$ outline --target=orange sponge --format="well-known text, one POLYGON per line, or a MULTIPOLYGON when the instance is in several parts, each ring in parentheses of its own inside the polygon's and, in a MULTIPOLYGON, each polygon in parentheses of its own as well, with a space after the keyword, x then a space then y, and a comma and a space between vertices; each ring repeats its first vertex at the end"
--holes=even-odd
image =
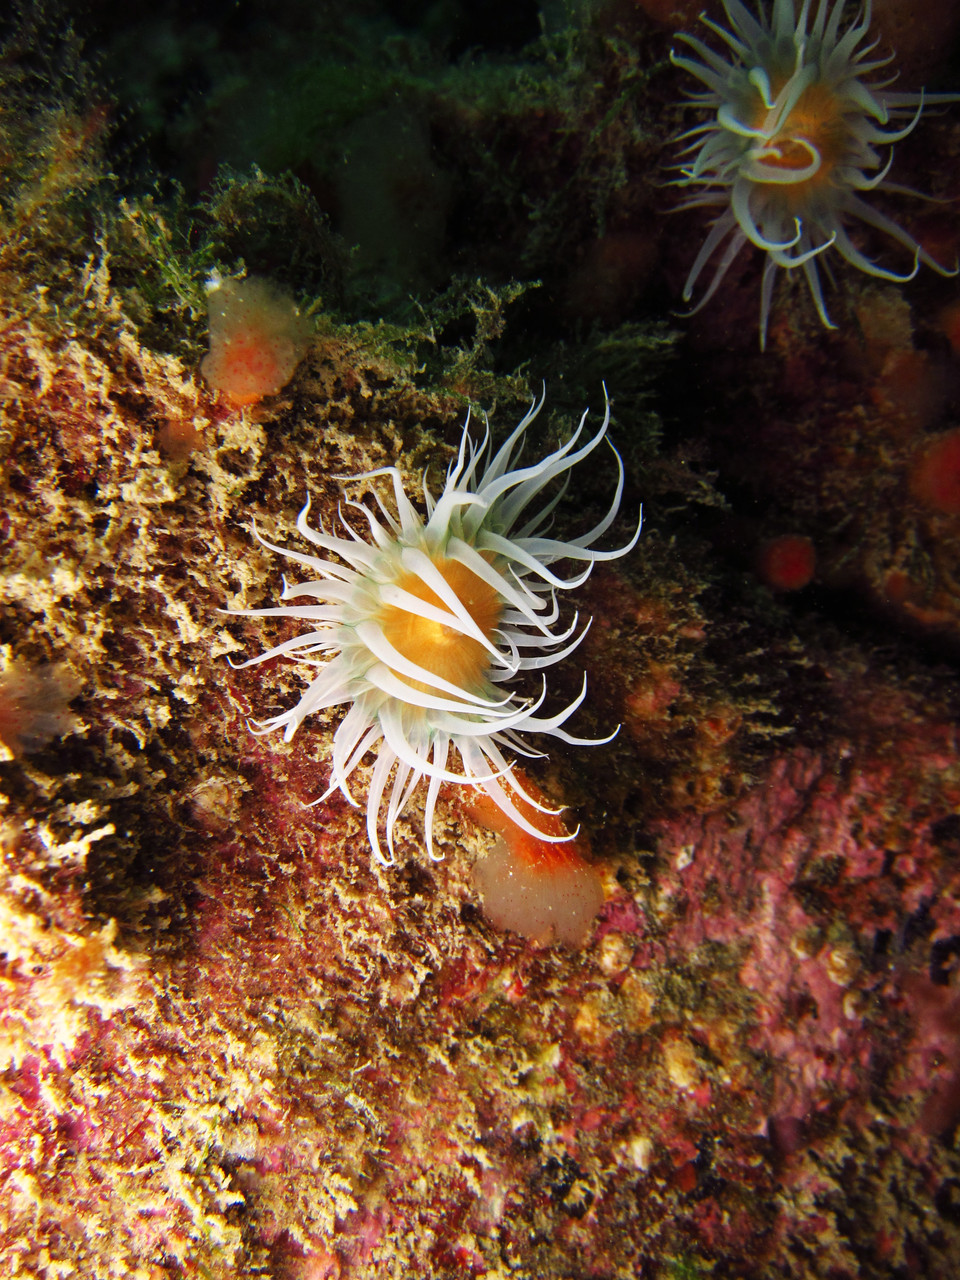
POLYGON ((813 579, 816 568, 816 555, 813 543, 809 537, 793 534, 785 534, 770 539, 760 549, 758 557, 758 568, 761 578, 773 589, 779 591, 792 591, 801 589, 813 579))
POLYGON ((924 448, 915 461, 910 476, 910 486, 914 497, 925 506, 945 515, 957 515, 960 511, 960 430, 954 429, 937 436, 924 448))

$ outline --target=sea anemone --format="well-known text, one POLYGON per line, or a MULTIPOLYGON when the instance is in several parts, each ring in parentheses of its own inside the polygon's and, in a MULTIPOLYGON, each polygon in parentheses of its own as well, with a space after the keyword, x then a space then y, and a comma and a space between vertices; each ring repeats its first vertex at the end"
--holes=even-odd
POLYGON ((545 526, 569 484, 569 472, 605 439, 610 417, 609 400, 599 431, 577 449, 587 413, 570 439, 538 462, 511 470, 527 428, 543 406, 541 396, 495 454, 488 425, 479 446, 470 435, 468 413, 458 453, 437 499, 422 479, 426 520, 410 502, 398 467, 384 467, 352 478, 391 477, 396 514, 374 493, 377 511, 362 503, 347 502, 367 523, 367 536, 361 536, 339 511, 344 536, 308 526, 309 500, 297 519, 298 533, 326 554, 321 556, 286 550, 254 534, 264 546, 311 571, 310 581, 285 585, 280 599, 317 602, 229 612, 251 617, 277 616, 309 623, 313 629, 243 663, 244 668, 282 655, 320 668, 296 705, 256 726, 262 734, 282 729, 288 742, 307 715, 344 704, 351 704, 334 735, 330 784, 318 804, 339 789, 352 805, 349 779, 367 753, 376 753, 367 799, 367 833, 378 862, 393 863, 395 825, 421 779, 429 779, 424 810, 427 852, 435 858, 431 826, 442 782, 478 786, 519 828, 543 839, 561 841, 572 836, 538 831, 510 796, 521 796, 541 812, 551 812, 524 790, 502 748, 530 757, 541 755, 523 741, 523 733, 542 733, 576 745, 610 741, 575 738, 561 727, 585 699, 586 678, 575 700, 554 715, 538 715, 546 696, 545 676, 535 697, 498 688, 523 672, 539 672, 569 656, 587 633, 576 616, 561 630, 557 591, 581 586, 596 562, 624 556, 637 542, 640 526, 625 547, 598 551, 591 545, 609 529, 619 510, 625 474, 617 452, 617 489, 606 515, 588 532, 567 542, 544 536, 545 526), (565 579, 549 567, 564 560, 585 562, 582 570, 565 579), (383 856, 379 837, 380 813, 392 774, 384 824, 389 858, 383 856), (528 509, 559 476, 564 480, 533 514, 528 509), (453 750, 460 755, 462 774, 447 768, 453 750))
MULTIPOLYGON (((678 35, 701 59, 671 54, 672 60, 708 87, 689 96, 693 103, 714 113, 714 118, 681 135, 680 141, 688 141, 677 185, 701 188, 678 207, 711 206, 720 209, 685 281, 684 300, 689 301, 702 270, 723 245, 711 282, 693 312, 710 301, 737 255, 748 241, 766 253, 761 290, 760 335, 764 347, 776 270, 802 268, 821 322, 833 329, 823 299, 817 259, 831 246, 858 269, 890 281, 911 279, 922 262, 943 274, 953 274, 930 256, 905 229, 866 202, 859 193, 877 188, 904 191, 886 181, 894 155, 877 152, 909 135, 919 120, 925 100, 923 93, 895 93, 887 89, 892 80, 872 81, 867 78, 891 59, 869 59, 877 43, 864 44, 872 17, 869 0, 848 25, 841 26, 845 0, 819 0, 811 23, 812 0, 802 0, 798 17, 793 0, 774 0, 770 14, 761 6, 755 18, 739 0, 723 0, 730 30, 706 18, 700 19, 729 47, 725 57, 692 35, 678 35), (914 255, 912 270, 902 274, 883 268, 856 247, 844 226, 851 216, 891 236, 914 255), (898 119, 908 121, 901 127, 884 127, 898 119)), ((954 101, 958 95, 929 95, 925 101, 954 101)))

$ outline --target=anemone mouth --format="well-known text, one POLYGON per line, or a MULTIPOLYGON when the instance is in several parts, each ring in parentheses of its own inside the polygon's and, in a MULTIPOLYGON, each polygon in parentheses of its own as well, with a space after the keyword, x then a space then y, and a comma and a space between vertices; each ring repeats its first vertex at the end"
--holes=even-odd
POLYGON ((617 519, 625 475, 616 449, 617 487, 606 513, 589 531, 566 542, 545 535, 572 469, 605 442, 611 414, 605 390, 606 410, 599 431, 582 441, 587 414, 567 442, 532 465, 515 466, 526 429, 543 406, 542 396, 495 453, 487 423, 480 443, 471 435, 469 414, 456 457, 436 498, 423 481, 424 517, 411 502, 398 467, 381 468, 360 478, 389 477, 395 498, 392 509, 374 493, 375 508, 364 502, 350 503, 367 525, 363 535, 340 512, 342 534, 309 526, 309 500, 297 520, 297 531, 322 554, 298 552, 268 542, 253 528, 259 542, 312 574, 305 583, 285 583, 280 607, 227 611, 247 617, 280 617, 309 623, 309 630, 238 665, 246 667, 277 657, 304 662, 318 670, 295 706, 255 726, 255 733, 282 731, 288 742, 308 715, 342 705, 348 708, 333 736, 329 786, 320 801, 339 791, 354 805, 348 782, 366 757, 373 756, 366 807, 368 837, 376 860, 387 865, 395 858, 395 827, 421 782, 427 782, 424 823, 427 852, 434 858, 433 820, 440 787, 449 783, 479 787, 517 827, 543 840, 573 839, 537 830, 515 801, 526 796, 504 751, 535 757, 523 735, 539 733, 568 743, 590 745, 562 727, 584 702, 587 688, 557 713, 541 714, 548 693, 544 670, 568 657, 582 641, 590 622, 562 624, 558 594, 583 582, 596 562, 626 555, 637 543, 641 523, 626 544, 607 551, 594 546, 617 519), (540 673, 540 692, 527 697, 500 686, 529 671, 540 673), (567 578, 551 566, 566 559, 583 566, 567 578), (461 773, 450 766, 459 755, 461 773))
POLYGON ((695 56, 670 52, 672 61, 706 86, 690 96, 692 106, 712 113, 712 118, 679 136, 688 157, 673 184, 696 189, 678 208, 720 207, 684 285, 684 301, 690 301, 701 274, 711 262, 714 272, 702 297, 688 314, 694 314, 713 297, 739 253, 749 242, 767 255, 761 288, 760 343, 765 348, 776 272, 802 270, 821 323, 832 328, 823 295, 817 260, 831 248, 859 270, 883 279, 902 282, 913 277, 922 262, 944 276, 957 273, 933 259, 902 226, 871 207, 859 193, 887 186, 886 179, 893 161, 892 146, 914 131, 926 101, 955 102, 960 94, 890 93, 891 79, 876 81, 872 75, 891 60, 870 58, 877 44, 869 43, 870 3, 843 27, 844 0, 803 0, 798 14, 795 0, 775 0, 769 13, 761 4, 755 17, 739 0, 723 0, 729 27, 701 19, 726 47, 719 52, 695 36, 678 34, 695 56), (846 229, 852 219, 889 237, 913 256, 912 270, 900 272, 884 267, 857 248, 846 229))
MULTIPOLYGON (((491 663, 503 663, 505 658, 495 644, 504 605, 495 589, 456 559, 423 554, 423 562, 417 568, 403 567, 395 580, 381 588, 382 606, 376 620, 384 639, 406 659, 434 676, 464 689, 476 691, 483 688, 491 663)), ((427 691, 432 683, 417 680, 412 687, 427 691)), ((507 666, 515 667, 511 656, 507 666)))

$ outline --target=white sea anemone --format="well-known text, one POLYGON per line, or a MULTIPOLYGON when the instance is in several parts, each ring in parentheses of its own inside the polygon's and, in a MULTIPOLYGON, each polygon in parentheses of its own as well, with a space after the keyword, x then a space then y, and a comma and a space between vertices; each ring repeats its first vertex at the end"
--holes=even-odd
POLYGON ((576 616, 561 630, 557 591, 582 585, 596 562, 621 557, 635 546, 641 527, 623 548, 601 551, 592 546, 612 525, 621 502, 624 474, 619 454, 616 493, 604 517, 588 532, 566 543, 543 535, 544 530, 569 481, 569 472, 604 440, 609 422, 609 401, 598 433, 577 449, 587 413, 570 440, 535 464, 511 470, 526 430, 543 405, 541 397, 495 454, 487 425, 479 446, 470 435, 468 414, 458 455, 436 500, 423 479, 426 519, 411 505, 397 467, 385 467, 353 478, 391 477, 396 514, 374 493, 377 511, 359 502, 346 503, 366 520, 367 536, 361 536, 339 511, 344 537, 308 526, 309 500, 299 515, 296 529, 325 555, 302 554, 272 545, 253 530, 261 544, 309 570, 310 581, 284 585, 281 599, 317 602, 231 612, 250 617, 277 616, 309 623, 312 629, 240 665, 247 667, 282 655, 320 668, 296 705, 257 726, 264 733, 282 729, 288 742, 307 715, 346 703, 350 707, 334 734, 330 786, 317 804, 339 789, 352 805, 349 779, 367 753, 376 753, 367 801, 367 832, 376 858, 387 865, 394 860, 394 826, 419 783, 426 777, 425 834, 429 856, 435 857, 432 834, 435 805, 442 782, 479 786, 518 827, 547 841, 571 838, 539 832, 511 800, 511 790, 545 811, 520 785, 502 747, 526 756, 541 755, 523 742, 522 733, 543 733, 573 744, 587 744, 561 727, 585 699, 586 679, 576 700, 553 715, 538 715, 547 694, 545 677, 535 698, 499 688, 523 672, 543 670, 567 657, 585 636, 576 616), (557 576, 549 566, 564 560, 586 562, 570 579, 557 576), (380 814, 390 784, 384 824, 389 858, 383 856, 379 838, 380 814), (565 480, 532 515, 528 509, 559 476, 565 480), (459 753, 463 773, 447 768, 452 752, 459 753))
MULTIPOLYGON (((878 81, 867 79, 891 59, 869 59, 878 42, 864 44, 872 15, 868 0, 848 25, 841 25, 846 0, 819 0, 811 22, 812 0, 803 0, 797 15, 794 0, 774 0, 770 13, 762 3, 755 18, 739 0, 723 0, 730 30, 706 18, 700 19, 728 46, 723 55, 692 35, 678 35, 701 59, 671 54, 672 61, 708 86, 689 98, 714 117, 680 136, 689 141, 677 184, 701 188, 678 207, 712 206, 721 208, 689 273, 682 296, 689 302, 702 270, 726 241, 709 285, 694 312, 710 301, 737 255, 749 241, 766 253, 761 289, 761 346, 765 345, 776 268, 802 269, 822 323, 833 329, 824 302, 818 267, 819 256, 833 246, 847 262, 874 276, 895 281, 911 279, 922 262, 943 274, 953 274, 925 252, 909 233, 859 195, 876 188, 904 191, 886 181, 894 155, 880 153, 911 133, 922 115, 924 93, 894 93, 888 87, 894 78, 878 81), (913 254, 913 267, 903 274, 881 267, 855 245, 844 226, 851 216, 891 236, 913 254), (907 121, 902 127, 885 127, 897 119, 907 121)), ((929 95, 925 101, 952 101, 957 95, 929 95)))

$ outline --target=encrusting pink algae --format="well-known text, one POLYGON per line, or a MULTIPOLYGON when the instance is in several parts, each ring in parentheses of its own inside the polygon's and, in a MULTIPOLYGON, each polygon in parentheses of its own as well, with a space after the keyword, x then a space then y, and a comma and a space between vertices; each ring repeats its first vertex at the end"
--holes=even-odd
MULTIPOLYGON (((691 5, 600 3, 576 30, 545 5, 543 43, 451 64, 441 76, 409 32, 371 69, 325 10, 342 77, 329 154, 381 118, 369 86, 401 86, 418 137, 434 139, 436 178, 464 226, 457 253, 437 245, 437 278, 455 256, 468 274, 381 316, 313 192, 336 189, 319 150, 312 182, 226 171, 198 197, 120 194, 103 158, 106 124, 79 66, 42 93, 22 40, 0 62, 0 435, 0 1276, 110 1280, 689 1280, 954 1280, 960 1249, 960 774, 955 666, 960 624, 952 466, 960 359, 943 327, 957 285, 932 275, 917 290, 843 277, 831 334, 787 278, 771 315, 766 356, 756 351, 756 278, 730 278, 726 320, 705 309, 680 337, 660 323, 690 246, 678 217, 648 238, 674 122, 661 119, 673 12, 694 23, 691 5), (393 810, 393 866, 372 857, 365 815, 372 756, 350 771, 351 796, 327 788, 338 716, 317 710, 287 743, 250 728, 293 707, 316 670, 277 656, 252 668, 232 665, 269 644, 297 648, 298 620, 242 616, 272 606, 284 587, 276 562, 249 534, 297 551, 288 533, 309 494, 311 527, 329 530, 362 499, 395 520, 385 468, 414 496, 456 467, 467 405, 496 406, 494 429, 526 412, 533 373, 547 377, 551 397, 518 464, 536 468, 610 389, 611 431, 623 459, 622 516, 603 529, 600 546, 626 546, 643 497, 645 529, 635 548, 572 588, 566 621, 594 619, 573 659, 552 666, 547 715, 578 699, 576 734, 612 740, 589 749, 531 734, 521 776, 549 842, 522 830, 482 794, 440 786, 431 822, 437 861, 425 849, 426 796, 415 791, 393 810), (277 303, 280 329, 267 327, 273 372, 253 390, 245 354, 224 382, 213 376, 207 281, 277 303), (457 212, 443 165, 482 163, 489 164, 457 212), (529 198, 491 235, 518 193, 504 155, 520 156, 529 198), (624 254, 633 291, 613 286, 608 268, 624 254), (786 568, 762 555, 788 538, 786 568)), ((618 462, 601 449, 552 510, 551 539, 581 538, 606 520, 618 462)), ((930 225, 946 248, 960 240, 951 206, 935 206, 930 225)), ((923 131, 955 149, 960 126, 946 112, 923 131)), ((541 696, 537 669, 516 697, 541 696)))

